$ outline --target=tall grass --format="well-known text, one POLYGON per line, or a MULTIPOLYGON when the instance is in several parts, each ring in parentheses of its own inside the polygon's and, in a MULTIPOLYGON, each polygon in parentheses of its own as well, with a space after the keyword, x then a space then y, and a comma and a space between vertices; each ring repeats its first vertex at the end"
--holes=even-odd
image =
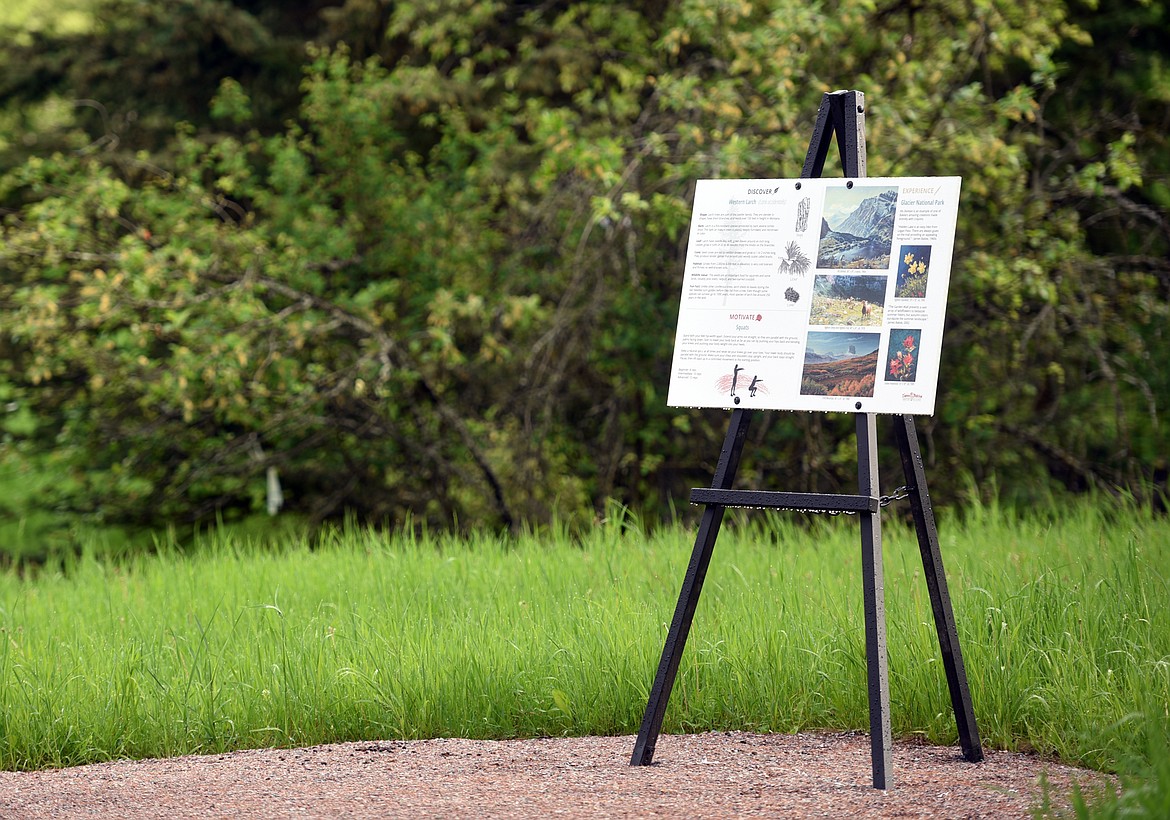
MULTIPOLYGON (((691 547, 692 533, 677 527, 642 534, 635 520, 618 516, 580 540, 558 533, 520 538, 389 536, 350 527, 311 545, 303 540, 276 548, 226 533, 212 534, 193 555, 173 552, 114 561, 85 556, 58 572, 0 576, 0 768, 30 769, 111 759, 370 738, 477 737, 636 732, 691 547)), ((980 730, 989 747, 1027 749, 1104 770, 1140 771, 1164 752, 1170 724, 1169 522, 1139 510, 1084 504, 1022 519, 983 507, 941 525, 942 547, 980 730)), ((666 716, 665 731, 732 729, 787 732, 815 728, 868 728, 858 529, 845 517, 803 528, 784 516, 764 516, 725 524, 666 716)), ((884 555, 894 734, 950 744, 956 735, 915 538, 886 516, 884 555)))

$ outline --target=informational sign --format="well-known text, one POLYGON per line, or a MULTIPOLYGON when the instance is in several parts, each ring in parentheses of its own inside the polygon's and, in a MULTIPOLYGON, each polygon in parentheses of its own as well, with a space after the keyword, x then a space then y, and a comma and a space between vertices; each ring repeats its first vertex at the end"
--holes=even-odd
POLYGON ((693 210, 668 398, 670 406, 914 414, 933 414, 961 181, 959 177, 912 178, 699 180, 693 210))

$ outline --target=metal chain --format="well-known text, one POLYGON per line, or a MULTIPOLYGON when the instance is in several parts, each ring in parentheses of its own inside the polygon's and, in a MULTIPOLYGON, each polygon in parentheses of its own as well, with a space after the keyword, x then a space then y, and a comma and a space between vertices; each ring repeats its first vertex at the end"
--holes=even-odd
MULTIPOLYGON (((883 495, 879 497, 879 507, 886 507, 895 502, 909 497, 910 493, 909 488, 906 484, 897 488, 890 495, 883 495)), ((826 511, 801 509, 796 511, 804 513, 818 514, 823 513, 834 516, 843 514, 850 515, 856 515, 857 511, 846 511, 836 510, 826 511)))
POLYGON ((902 485, 896 489, 889 495, 880 496, 879 503, 880 507, 885 507, 892 503, 909 497, 910 491, 908 485, 902 485))

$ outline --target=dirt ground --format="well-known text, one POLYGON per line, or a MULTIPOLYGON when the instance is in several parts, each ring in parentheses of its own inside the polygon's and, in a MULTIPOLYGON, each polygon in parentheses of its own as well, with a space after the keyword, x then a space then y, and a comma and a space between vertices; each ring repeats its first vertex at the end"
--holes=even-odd
POLYGON ((473 817, 522 818, 684 817, 1027 818, 1040 802, 1042 774, 1054 795, 1067 795, 1072 783, 1103 783, 1101 775, 1056 764, 1023 754, 991 751, 977 765, 964 761, 958 749, 900 741, 895 744, 891 787, 884 791, 872 788, 868 735, 852 733, 777 735, 708 733, 660 737, 652 767, 630 767, 634 737, 565 738, 501 741, 449 739, 347 743, 292 750, 262 750, 146 761, 123 761, 32 773, 0 772, 0 817, 5 818, 367 818, 473 817))

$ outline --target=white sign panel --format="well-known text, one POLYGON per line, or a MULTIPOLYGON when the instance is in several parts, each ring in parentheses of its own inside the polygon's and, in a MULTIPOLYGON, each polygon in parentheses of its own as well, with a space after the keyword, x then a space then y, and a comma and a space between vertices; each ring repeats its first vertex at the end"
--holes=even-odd
POLYGON ((702 180, 697 183, 668 397, 670 406, 914 414, 933 414, 961 180, 958 176, 913 178, 702 180))

